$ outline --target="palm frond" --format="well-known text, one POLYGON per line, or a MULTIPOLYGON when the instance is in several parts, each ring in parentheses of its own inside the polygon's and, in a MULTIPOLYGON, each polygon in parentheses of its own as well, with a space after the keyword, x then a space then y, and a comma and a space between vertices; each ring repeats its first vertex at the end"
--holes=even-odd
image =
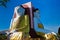
POLYGON ((1 0, 4 2, 8 2, 10 0, 1 0))
POLYGON ((9 0, 1 0, 0 2, 0 6, 7 7, 6 4, 9 0))
POLYGON ((6 4, 2 1, 0 1, 0 6, 2 6, 6 7, 6 4))

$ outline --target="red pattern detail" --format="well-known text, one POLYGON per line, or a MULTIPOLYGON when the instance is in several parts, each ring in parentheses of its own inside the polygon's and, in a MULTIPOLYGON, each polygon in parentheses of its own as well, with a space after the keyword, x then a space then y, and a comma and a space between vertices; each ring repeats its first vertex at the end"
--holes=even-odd
POLYGON ((16 18, 16 13, 14 13, 14 18, 16 18))

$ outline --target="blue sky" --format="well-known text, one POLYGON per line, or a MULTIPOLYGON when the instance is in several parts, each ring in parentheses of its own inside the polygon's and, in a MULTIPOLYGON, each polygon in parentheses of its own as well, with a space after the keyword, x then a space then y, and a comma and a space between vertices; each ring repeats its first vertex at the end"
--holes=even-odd
POLYGON ((9 0, 11 1, 7 3, 7 8, 1 7, 0 5, 0 30, 4 30, 9 29, 11 19, 14 12, 14 7, 15 7, 24 3, 31 1, 33 5, 35 8, 39 8, 40 12, 40 19, 45 28, 46 29, 53 30, 51 31, 57 32, 58 29, 60 25, 60 1, 58 0, 9 0))

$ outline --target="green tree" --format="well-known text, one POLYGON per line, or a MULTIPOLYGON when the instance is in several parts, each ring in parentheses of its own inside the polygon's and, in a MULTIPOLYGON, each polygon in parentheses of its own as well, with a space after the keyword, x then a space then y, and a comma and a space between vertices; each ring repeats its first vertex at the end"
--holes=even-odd
POLYGON ((0 0, 0 6, 7 7, 6 4, 9 0, 0 0))
POLYGON ((7 38, 8 37, 4 34, 0 34, 0 40, 6 40, 7 38))
POLYGON ((60 40, 60 28, 59 26, 57 35, 59 40, 60 40))
POLYGON ((60 28, 59 26, 58 33, 60 36, 60 28))

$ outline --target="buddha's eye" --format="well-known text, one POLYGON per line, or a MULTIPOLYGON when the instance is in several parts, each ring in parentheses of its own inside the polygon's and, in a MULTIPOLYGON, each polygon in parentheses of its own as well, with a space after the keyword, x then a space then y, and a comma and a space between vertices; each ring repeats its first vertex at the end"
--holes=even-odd
POLYGON ((21 7, 16 11, 20 14, 18 15, 24 15, 25 9, 21 7))

